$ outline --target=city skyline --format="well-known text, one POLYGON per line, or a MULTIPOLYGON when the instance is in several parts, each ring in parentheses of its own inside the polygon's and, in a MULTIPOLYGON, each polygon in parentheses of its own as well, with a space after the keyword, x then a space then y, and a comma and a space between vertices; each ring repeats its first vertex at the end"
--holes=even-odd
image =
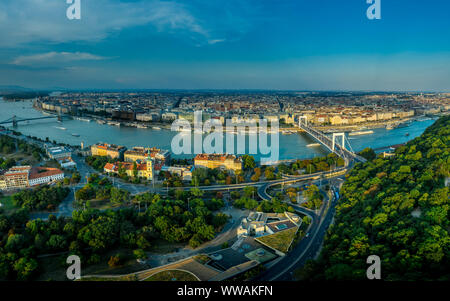
POLYGON ((4 38, 0 42, 0 85, 15 85, 38 89, 66 88, 71 89, 226 89, 352 91, 426 91, 447 92, 450 75, 450 41, 444 38, 450 34, 450 21, 446 15, 450 5, 440 0, 433 1, 434 5, 425 6, 418 1, 382 2, 382 20, 368 20, 366 16, 367 1, 355 0, 338 3, 334 1, 279 1, 275 4, 268 1, 153 1, 81 1, 81 20, 68 20, 66 16, 67 4, 63 1, 48 2, 19 0, 0 3, 0 32, 4 38))

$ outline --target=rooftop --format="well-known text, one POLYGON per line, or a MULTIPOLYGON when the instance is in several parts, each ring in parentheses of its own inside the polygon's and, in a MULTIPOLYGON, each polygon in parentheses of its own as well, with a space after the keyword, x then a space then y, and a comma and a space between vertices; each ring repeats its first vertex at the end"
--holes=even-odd
POLYGON ((242 161, 241 158, 234 156, 236 155, 226 154, 198 154, 195 158, 195 160, 202 160, 219 161, 223 162, 227 160, 233 160, 237 162, 241 162, 242 161))
POLYGON ((63 174, 63 170, 62 172, 61 170, 56 168, 38 167, 33 167, 31 170, 29 178, 30 180, 40 178, 57 175, 59 174, 63 174))

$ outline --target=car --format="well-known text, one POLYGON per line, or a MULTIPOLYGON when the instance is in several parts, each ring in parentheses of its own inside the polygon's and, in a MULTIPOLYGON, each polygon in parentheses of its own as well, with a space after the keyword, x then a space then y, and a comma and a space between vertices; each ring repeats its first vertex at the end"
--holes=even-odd
POLYGON ((310 233, 307 233, 305 236, 305 238, 308 238, 310 233))

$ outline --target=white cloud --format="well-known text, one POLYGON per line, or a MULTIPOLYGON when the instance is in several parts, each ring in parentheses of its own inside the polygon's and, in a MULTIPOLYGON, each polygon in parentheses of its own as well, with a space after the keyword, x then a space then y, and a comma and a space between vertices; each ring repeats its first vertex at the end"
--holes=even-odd
POLYGON ((208 43, 208 44, 213 45, 219 43, 225 42, 227 40, 225 39, 211 39, 213 40, 209 40, 208 43))
POLYGON ((81 20, 67 20, 66 13, 68 6, 64 0, 0 0, 0 47, 13 47, 35 42, 42 42, 59 43, 77 41, 97 41, 105 38, 109 35, 128 27, 148 25, 161 32, 182 33, 189 35, 193 38, 206 40, 212 39, 211 34, 199 20, 191 14, 187 6, 176 2, 162 1, 158 0, 127 2, 108 0, 81 1, 81 20))
POLYGON ((78 61, 94 60, 95 61, 107 59, 106 57, 98 56, 93 54, 82 52, 46 52, 48 53, 37 54, 24 56, 20 56, 14 59, 14 61, 10 64, 24 66, 47 65, 58 65, 71 62, 78 61))

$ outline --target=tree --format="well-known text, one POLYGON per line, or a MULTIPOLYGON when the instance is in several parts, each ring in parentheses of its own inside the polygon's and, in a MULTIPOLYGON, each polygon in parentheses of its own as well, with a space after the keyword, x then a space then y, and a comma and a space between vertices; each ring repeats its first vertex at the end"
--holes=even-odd
POLYGON ((246 154, 242 156, 244 167, 244 169, 251 169, 255 168, 256 165, 254 157, 246 154))
POLYGON ((108 265, 111 267, 116 267, 122 265, 123 259, 124 259, 122 254, 119 253, 115 255, 110 257, 109 262, 108 260, 108 265))
POLYGON ((359 155, 368 160, 369 161, 370 161, 376 158, 376 154, 375 151, 371 148, 366 148, 360 152, 359 155))
POLYGON ((126 203, 129 202, 130 198, 130 192, 124 189, 120 189, 115 187, 112 187, 110 191, 110 195, 111 195, 110 199, 111 203, 121 205, 126 203))
POLYGON ((145 252, 143 252, 145 251, 141 249, 137 249, 133 251, 133 255, 134 255, 136 259, 142 260, 147 259, 147 256, 145 252))
POLYGON ((105 216, 99 216, 98 218, 94 219, 87 225, 81 228, 79 232, 77 237, 86 244, 93 248, 94 251, 101 251, 106 249, 112 246, 117 242, 119 229, 117 220, 111 217, 105 216))
POLYGON ((138 177, 138 173, 137 164, 134 160, 133 165, 133 177, 136 178, 138 177))
POLYGON ((20 280, 28 280, 37 272, 38 264, 36 260, 31 258, 22 257, 16 261, 15 261, 13 266, 14 270, 17 274, 17 279, 20 280))

